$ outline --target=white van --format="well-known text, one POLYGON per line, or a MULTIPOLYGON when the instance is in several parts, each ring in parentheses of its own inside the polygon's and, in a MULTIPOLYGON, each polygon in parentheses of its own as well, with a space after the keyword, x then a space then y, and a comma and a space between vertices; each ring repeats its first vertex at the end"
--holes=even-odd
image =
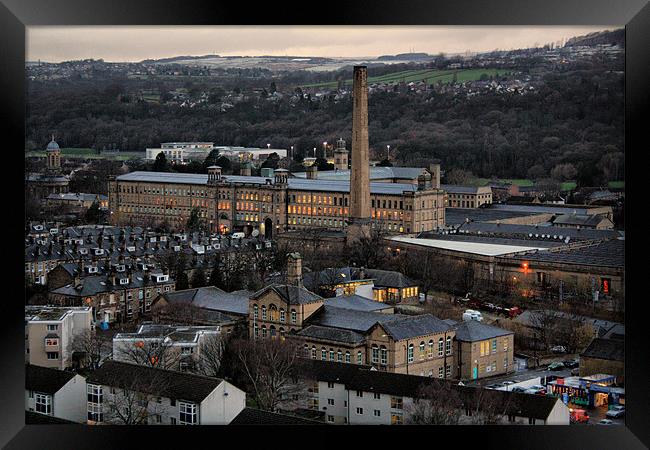
POLYGON ((483 318, 481 312, 469 309, 464 312, 462 317, 464 322, 465 321, 474 320, 480 322, 484 319, 483 318))
POLYGON ((236 232, 232 234, 232 237, 235 238, 241 239, 245 237, 245 234, 242 232, 236 232))

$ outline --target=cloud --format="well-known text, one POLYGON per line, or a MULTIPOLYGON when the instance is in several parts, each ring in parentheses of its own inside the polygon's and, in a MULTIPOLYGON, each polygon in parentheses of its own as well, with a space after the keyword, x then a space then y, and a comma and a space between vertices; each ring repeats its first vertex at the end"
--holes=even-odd
POLYGON ((109 61, 137 61, 183 55, 197 55, 210 54, 250 56, 257 55, 281 55, 341 57, 375 56, 413 51, 435 54, 440 52, 455 53, 521 48, 552 42, 605 29, 614 29, 620 26, 540 27, 501 26, 253 26, 31 26, 27 28, 27 59, 57 62, 67 60, 93 58, 109 61))

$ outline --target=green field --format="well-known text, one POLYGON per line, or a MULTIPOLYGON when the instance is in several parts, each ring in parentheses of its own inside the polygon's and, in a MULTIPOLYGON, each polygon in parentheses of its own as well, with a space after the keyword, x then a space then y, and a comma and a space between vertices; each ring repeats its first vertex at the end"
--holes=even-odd
MULTIPOLYGON (((69 158, 92 159, 111 159, 121 161, 137 158, 142 158, 145 156, 144 152, 120 152, 115 155, 105 154, 97 154, 94 149, 86 148, 62 148, 61 151, 62 156, 69 158)), ((30 152, 25 152, 25 157, 46 157, 46 151, 32 151, 30 152)))
MULTIPOLYGON (((534 184, 531 180, 527 179, 498 179, 497 181, 510 183, 519 186, 533 186, 534 184)), ((488 184, 491 180, 486 178, 478 178, 478 185, 480 186, 484 186, 488 184)))
MULTIPOLYGON (((483 69, 449 70, 425 69, 423 70, 409 70, 368 78, 368 84, 384 82, 384 83, 399 82, 403 82, 407 83, 425 80, 429 84, 438 82, 447 83, 452 82, 455 73, 458 82, 479 80, 481 75, 485 74, 489 76, 502 75, 509 71, 494 69, 483 69)), ((324 82, 304 85, 303 87, 324 87, 335 88, 338 82, 334 81, 332 82, 324 82)), ((352 85, 352 79, 343 81, 347 85, 352 85)))
POLYGON ((608 183, 608 187, 611 188, 617 189, 620 188, 624 188, 625 186, 625 182, 623 181, 611 181, 608 183))

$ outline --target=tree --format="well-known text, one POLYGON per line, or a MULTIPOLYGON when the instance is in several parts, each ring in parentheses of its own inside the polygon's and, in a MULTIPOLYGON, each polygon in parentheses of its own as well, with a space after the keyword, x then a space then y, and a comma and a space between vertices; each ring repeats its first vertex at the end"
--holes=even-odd
POLYGON ((165 154, 161 151, 156 157, 152 169, 155 172, 165 172, 169 171, 168 163, 165 154))
POLYGON ((211 377, 218 377, 221 372, 221 366, 223 359, 225 348, 225 338, 221 335, 208 335, 203 338, 199 351, 200 355, 195 368, 195 371, 200 374, 211 377))
POLYGON ((103 421, 110 424, 129 425, 141 425, 148 424, 154 417, 164 413, 166 408, 156 400, 160 397, 170 395, 166 393, 171 383, 169 373, 161 371, 149 376, 142 377, 119 373, 115 374, 115 380, 107 384, 113 387, 110 391, 104 390, 103 395, 103 421))
POLYGON ((459 394, 455 387, 450 382, 441 382, 437 380, 431 380, 431 382, 420 387, 417 395, 412 404, 406 407, 405 416, 405 423, 415 425, 457 425, 460 419, 463 404, 459 394))
POLYGON ((299 347, 297 342, 275 338, 251 340, 247 339, 236 339, 231 341, 237 371, 241 374, 258 408, 270 411, 277 411, 284 402, 295 400, 294 396, 299 396, 305 392, 305 386, 300 381, 301 359, 299 355, 299 347))
POLYGON ((192 276, 190 282, 192 289, 206 286, 207 283, 205 273, 203 266, 199 266, 193 270, 192 276))
POLYGON ((270 168, 277 169, 280 159, 279 155, 275 152, 272 152, 262 164, 261 167, 264 168, 270 168))
POLYGON ((474 178, 473 174, 468 171, 460 169, 453 169, 445 174, 445 180, 447 184, 462 185, 466 185, 472 182, 474 178))
POLYGON ((200 208, 196 207, 191 210, 190 215, 186 224, 187 230, 191 233, 200 231, 205 229, 205 222, 200 216, 200 208))
POLYGON ((207 171, 207 168, 214 165, 218 165, 218 161, 220 157, 219 154, 219 150, 217 149, 212 149, 206 158, 203 162, 202 167, 204 171, 207 171))
POLYGON ((474 387, 466 389, 470 389, 474 392, 466 396, 465 402, 465 407, 470 413, 470 423, 477 425, 492 425, 497 424, 502 417, 507 415, 512 405, 512 396, 504 392, 495 390, 474 387))
POLYGON ((577 174, 577 171, 573 164, 567 163, 565 164, 559 164, 554 167, 551 172, 551 177, 556 180, 561 181, 574 180, 577 174))
POLYGON ((334 165, 330 163, 328 163, 326 159, 322 157, 317 157, 317 158, 314 163, 319 171, 327 171, 332 170, 334 169, 334 165))
POLYGON ((347 247, 347 253, 350 261, 360 267, 372 268, 382 266, 387 256, 386 247, 383 242, 385 232, 379 228, 371 229, 369 236, 363 236, 347 247))
POLYGON ((100 363, 112 353, 112 341, 108 335, 92 330, 86 330, 79 334, 75 335, 73 339, 70 343, 70 353, 74 355, 75 353, 80 357, 79 361, 80 367, 88 367, 93 369, 98 368, 100 363))
POLYGON ((173 341, 162 339, 158 340, 144 339, 143 340, 134 342, 130 341, 115 341, 113 359, 117 361, 121 361, 150 367, 171 370, 178 370, 181 353, 178 348, 173 345, 173 341))
POLYGON ((94 201, 92 205, 88 209, 85 214, 84 218, 86 223, 91 224, 97 224, 101 223, 104 215, 99 206, 98 201, 94 201))
POLYGON ((222 173, 226 174, 231 173, 232 169, 232 164, 230 160, 230 159, 225 156, 221 155, 215 162, 218 167, 219 165, 222 169, 222 173))
POLYGON ((186 272, 187 266, 187 259, 184 252, 180 252, 176 261, 175 268, 175 275, 174 277, 176 281, 176 290, 183 290, 189 288, 189 282, 188 277, 186 272))
POLYGON ((388 159, 384 159, 377 164, 377 165, 381 167, 393 167, 393 165, 388 159))
POLYGON ((543 179, 541 178, 547 177, 547 172, 543 165, 539 164, 537 164, 530 167, 527 172, 527 177, 534 180, 543 179))

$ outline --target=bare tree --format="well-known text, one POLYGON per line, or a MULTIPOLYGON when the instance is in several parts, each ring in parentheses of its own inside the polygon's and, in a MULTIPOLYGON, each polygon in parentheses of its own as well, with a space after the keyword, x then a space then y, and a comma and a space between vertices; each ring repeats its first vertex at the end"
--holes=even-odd
POLYGON ((182 357, 178 348, 175 348, 172 341, 164 338, 155 340, 118 341, 114 347, 114 352, 113 359, 117 361, 121 361, 156 368, 172 370, 177 370, 182 357))
POLYGON ((122 377, 114 383, 116 387, 110 387, 103 395, 104 421, 109 424, 128 425, 146 425, 156 416, 164 412, 165 408, 160 400, 169 384, 166 375, 162 373, 149 377, 129 377, 128 380, 122 377))
POLYGON ((418 391, 417 397, 412 404, 408 405, 405 410, 406 414, 405 423, 419 425, 458 425, 462 412, 462 401, 458 392, 450 383, 433 381, 430 383, 422 386, 418 391))
POLYGON ((206 376, 215 377, 219 376, 224 354, 225 346, 225 341, 223 335, 211 335, 209 336, 204 336, 199 349, 199 357, 195 369, 196 372, 206 376))
POLYGON ((301 362, 298 345, 293 341, 277 339, 252 340, 238 339, 232 341, 232 350, 235 356, 234 360, 238 370, 243 376, 244 380, 249 387, 253 398, 258 408, 275 412, 287 402, 293 402, 306 392, 305 384, 300 382, 299 372, 301 362))
POLYGON ((477 424, 489 425, 498 424, 502 417, 506 416, 512 404, 512 396, 504 392, 476 387, 477 388, 470 388, 474 391, 465 396, 465 408, 470 414, 470 423, 477 424))
POLYGON ((77 353, 80 357, 79 363, 81 367, 97 368, 101 362, 111 354, 112 350, 111 338, 105 334, 99 333, 93 330, 87 330, 82 333, 75 335, 69 345, 70 349, 70 353, 77 353))

